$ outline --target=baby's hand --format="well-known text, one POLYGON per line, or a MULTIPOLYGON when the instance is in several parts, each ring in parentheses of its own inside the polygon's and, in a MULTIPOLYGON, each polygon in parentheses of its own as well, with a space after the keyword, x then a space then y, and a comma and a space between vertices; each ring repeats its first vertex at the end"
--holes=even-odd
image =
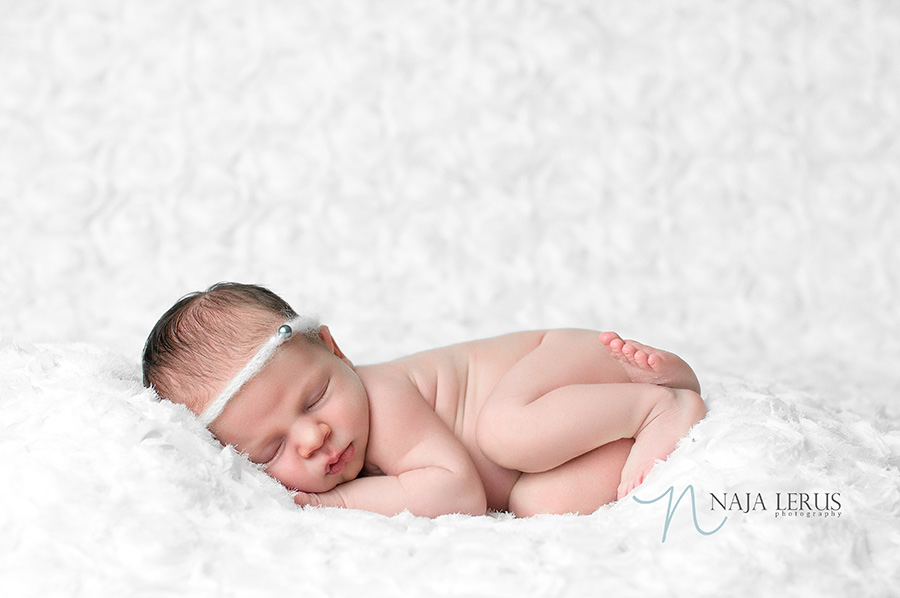
POLYGON ((305 506, 309 505, 314 506, 318 506, 319 504, 318 498, 316 494, 297 491, 293 497, 295 503, 300 506, 305 506))
POLYGON ((297 491, 294 497, 294 502, 300 506, 331 507, 335 507, 346 508, 343 499, 335 490, 322 493, 308 493, 297 491))

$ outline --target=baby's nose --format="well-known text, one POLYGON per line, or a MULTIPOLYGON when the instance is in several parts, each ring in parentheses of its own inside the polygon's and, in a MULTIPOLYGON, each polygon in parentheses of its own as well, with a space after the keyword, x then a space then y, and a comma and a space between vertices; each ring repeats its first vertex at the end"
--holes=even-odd
POLYGON ((298 433, 297 449, 300 456, 305 459, 311 458, 323 446, 330 435, 331 431, 330 427, 322 421, 312 425, 304 426, 298 433))

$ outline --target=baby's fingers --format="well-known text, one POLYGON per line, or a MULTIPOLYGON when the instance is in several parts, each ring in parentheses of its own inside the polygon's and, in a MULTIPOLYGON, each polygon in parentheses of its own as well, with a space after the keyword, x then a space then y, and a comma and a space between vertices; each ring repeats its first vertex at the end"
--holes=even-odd
POLYGON ((297 491, 293 498, 295 503, 300 506, 308 506, 306 505, 318 506, 319 502, 315 494, 297 491))

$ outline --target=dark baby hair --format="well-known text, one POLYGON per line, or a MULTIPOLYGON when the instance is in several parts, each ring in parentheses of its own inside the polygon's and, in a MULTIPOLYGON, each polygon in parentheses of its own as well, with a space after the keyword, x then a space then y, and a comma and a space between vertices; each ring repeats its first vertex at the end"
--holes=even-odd
MULTIPOLYGON (((264 341, 285 321, 298 316, 289 304, 269 289, 256 285, 231 282, 221 282, 207 289, 184 296, 162 315, 151 331, 144 346, 142 358, 143 382, 145 386, 154 388, 160 396, 184 404, 193 410, 213 392, 213 386, 228 379, 228 372, 222 372, 223 368, 247 360, 264 341)), ((311 339, 314 331, 303 331, 311 339)))

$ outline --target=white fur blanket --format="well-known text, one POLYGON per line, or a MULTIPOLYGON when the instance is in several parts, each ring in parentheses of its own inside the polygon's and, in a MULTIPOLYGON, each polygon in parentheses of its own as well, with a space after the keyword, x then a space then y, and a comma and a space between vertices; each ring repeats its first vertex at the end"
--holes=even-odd
POLYGON ((187 410, 158 400, 140 385, 136 364, 90 345, 25 346, 5 341, 0 348, 0 580, 6 596, 189 596, 354 596, 518 596, 779 595, 887 596, 896 592, 900 546, 897 519, 900 508, 900 418, 882 413, 876 418, 864 402, 855 409, 830 405, 805 392, 722 376, 707 384, 708 415, 665 463, 660 463, 634 495, 649 502, 672 488, 676 500, 690 486, 696 492, 696 509, 691 508, 689 492, 667 520, 667 499, 644 505, 629 498, 586 516, 542 516, 520 521, 501 513, 483 517, 447 516, 433 520, 402 514, 391 518, 354 510, 296 508, 288 492, 231 449, 218 445, 187 410))

